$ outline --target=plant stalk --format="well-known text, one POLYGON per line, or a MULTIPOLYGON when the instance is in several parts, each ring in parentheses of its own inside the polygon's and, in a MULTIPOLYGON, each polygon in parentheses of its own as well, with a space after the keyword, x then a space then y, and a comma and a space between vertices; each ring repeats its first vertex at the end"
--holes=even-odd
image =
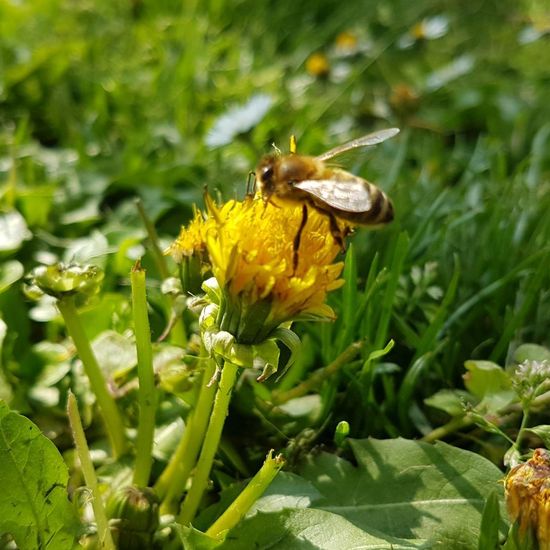
POLYGON ((223 428, 227 414, 232 391, 237 377, 238 366, 226 361, 224 365, 215 398, 212 412, 195 472, 191 488, 185 499, 178 519, 181 524, 186 525, 190 524, 194 518, 207 485, 215 454, 218 448, 223 428))
POLYGON ((327 366, 314 372, 311 376, 290 390, 283 392, 273 392, 272 403, 276 405, 282 404, 292 399, 305 395, 311 391, 316 390, 320 387, 321 383, 335 374, 339 370, 355 358, 361 350, 364 344, 362 341, 351 343, 337 358, 327 366))
POLYGON ((184 492, 191 471, 195 464, 204 439, 216 391, 216 384, 208 385, 215 372, 216 363, 210 358, 206 363, 206 367, 201 380, 201 386, 196 406, 186 422, 185 431, 178 445, 167 466, 159 478, 154 488, 156 493, 162 501, 160 510, 162 514, 173 514, 177 513, 179 502, 184 492))
POLYGON ((86 485, 91 490, 92 496, 92 505, 97 525, 97 534, 99 542, 99 548, 103 550, 116 550, 109 527, 107 518, 98 486, 97 479, 90 455, 89 450, 79 414, 77 402, 73 393, 69 391, 67 403, 67 411, 75 443, 77 453, 86 485))
POLYGON ((132 299, 136 347, 137 351, 139 388, 138 392, 139 412, 139 419, 136 446, 136 456, 133 483, 140 488, 148 485, 153 459, 152 455, 154 435, 156 407, 157 398, 155 384, 150 333, 150 328, 147 309, 145 278, 145 271, 138 260, 131 273, 132 299))
POLYGON ((121 416, 114 399, 108 390, 107 385, 92 349, 78 313, 72 296, 67 296, 58 300, 57 305, 65 321, 67 330, 73 341, 83 365, 98 403, 112 447, 115 458, 119 457, 126 451, 127 443, 124 432, 124 427, 121 416))
MULTIPOLYGON (((162 279, 167 279, 170 275, 165 257, 158 243, 159 239, 154 225, 145 210, 142 199, 137 199, 135 202, 137 209, 147 232, 151 246, 152 251, 155 264, 162 279)), ((180 315, 171 328, 172 342, 180 346, 185 346, 187 343, 187 336, 183 320, 180 315)), ((168 315, 172 310, 173 298, 168 296, 167 299, 168 315)))
POLYGON ((278 472, 283 466, 285 461, 281 454, 273 458, 272 455, 273 451, 270 451, 265 460, 261 468, 244 489, 225 511, 206 532, 207 535, 216 538, 222 537, 224 533, 239 523, 244 516, 252 506, 261 496, 270 484, 278 472))

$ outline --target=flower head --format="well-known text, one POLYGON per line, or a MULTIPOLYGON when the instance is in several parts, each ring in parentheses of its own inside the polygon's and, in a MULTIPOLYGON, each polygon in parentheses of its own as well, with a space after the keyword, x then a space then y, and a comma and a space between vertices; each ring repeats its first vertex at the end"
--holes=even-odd
POLYGON ((206 244, 214 275, 229 301, 234 305, 238 302, 242 321, 247 323, 246 314, 254 306, 256 316, 263 310, 261 322, 265 329, 260 332, 265 334, 282 323, 302 316, 333 317, 333 311, 324 302, 328 291, 338 288, 344 282, 339 279, 343 263, 332 263, 340 250, 331 236, 327 217, 311 209, 298 252, 299 258, 297 268, 293 266, 294 240, 302 219, 302 209, 300 205, 278 205, 250 198, 242 202, 230 201, 218 209, 210 200, 208 207, 211 217, 215 219, 215 227, 207 233, 206 244))
POLYGON ((523 401, 529 401, 539 395, 543 392, 548 390, 550 386, 550 363, 546 360, 537 361, 528 359, 519 364, 516 368, 512 379, 516 392, 523 401))
POLYGON ((528 461, 513 468, 508 475, 505 482, 506 498, 509 513, 513 520, 517 522, 520 537, 529 537, 532 531, 535 535, 540 549, 550 549, 550 452, 544 449, 536 449, 528 461))
POLYGON ((330 63, 328 59, 324 54, 319 52, 315 52, 308 57, 306 61, 306 70, 311 76, 319 78, 325 78, 329 75, 330 71, 330 63))
POLYGON ((187 227, 182 227, 180 233, 177 238, 168 248, 164 253, 170 255, 180 266, 180 275, 182 288, 185 292, 196 293, 200 291, 201 285, 205 275, 210 270, 210 266, 206 246, 206 235, 214 220, 210 219, 205 219, 201 213, 197 210, 193 218, 187 227))
POLYGON ((283 342, 294 353, 299 340, 288 328, 290 322, 296 319, 334 318, 334 311, 324 303, 328 292, 341 286, 343 282, 339 277, 343 267, 343 262, 333 263, 340 249, 330 234, 330 222, 326 216, 310 208, 307 222, 302 232, 296 266, 294 242, 302 221, 303 212, 301 205, 277 204, 250 197, 242 201, 232 200, 218 207, 207 195, 207 215, 195 218, 168 250, 176 259, 183 258, 188 261, 199 255, 205 255, 213 278, 204 281, 202 287, 206 295, 200 302, 201 307, 200 324, 203 342, 210 354, 241 366, 253 365, 263 371, 260 379, 264 379, 277 369, 279 350, 274 340, 283 342))
POLYGON ((200 256, 206 252, 206 234, 211 223, 204 219, 203 215, 197 210, 192 220, 186 227, 182 227, 180 233, 174 242, 168 248, 165 253, 172 256, 177 263, 181 263, 185 257, 200 256))

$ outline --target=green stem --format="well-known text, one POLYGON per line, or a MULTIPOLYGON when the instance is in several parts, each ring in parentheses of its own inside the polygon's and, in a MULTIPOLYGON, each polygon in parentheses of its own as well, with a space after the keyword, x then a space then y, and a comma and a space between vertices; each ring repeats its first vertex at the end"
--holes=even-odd
POLYGON ((139 411, 139 419, 136 446, 136 457, 133 482, 136 486, 144 487, 148 485, 153 458, 152 453, 154 436, 156 405, 157 399, 154 376, 150 330, 147 307, 145 280, 145 273, 138 260, 131 273, 132 298, 134 326, 138 363, 138 369, 139 389, 138 393, 139 411))
POLYGON ((103 504, 89 450, 81 421, 75 396, 72 392, 69 392, 67 403, 67 411, 75 443, 77 453, 86 485, 92 491, 92 505, 97 525, 97 534, 99 542, 99 548, 103 550, 115 550, 115 546, 110 531, 107 518, 103 504))
POLYGON ((272 402, 276 405, 282 404, 292 399, 305 395, 311 391, 318 390, 322 382, 334 375, 336 372, 355 358, 361 350, 363 346, 363 341, 353 343, 349 346, 333 361, 327 366, 314 372, 310 377, 290 390, 283 392, 273 392, 272 402))
POLYGON ((446 424, 435 429, 421 438, 421 441, 428 442, 433 442, 441 439, 463 428, 473 425, 474 421, 469 416, 466 415, 454 418, 446 424))
POLYGON ((98 403, 112 447, 115 459, 125 453, 127 444, 124 432, 124 427, 121 416, 114 399, 108 390, 107 385, 92 349, 75 306, 74 299, 71 295, 58 300, 57 305, 65 321, 67 330, 73 341, 83 365, 98 403))
POLYGON ((518 433, 516 440, 513 446, 519 453, 521 449, 521 443, 525 434, 525 430, 528 425, 530 416, 529 412, 529 408, 533 402, 531 400, 523 409, 523 415, 521 424, 518 433))
POLYGON ((237 377, 238 367, 226 361, 224 365, 215 398, 212 413, 193 479, 191 488, 185 499, 178 519, 181 524, 188 525, 194 518, 204 492, 207 486, 209 477, 215 454, 218 448, 223 428, 227 414, 232 391, 237 377))
MULTIPOLYGON (((166 259, 158 243, 159 241, 157 232, 151 220, 147 214, 141 199, 137 199, 135 202, 140 216, 147 232, 152 251, 155 264, 162 279, 166 279, 171 276, 166 261, 166 259)), ((181 315, 175 322, 171 330, 171 340, 174 344, 184 347, 187 342, 187 336, 181 315)), ((174 299, 173 297, 167 297, 167 301, 168 315, 172 310, 174 299)))
POLYGON ((208 385, 215 373, 216 365, 214 361, 209 359, 201 380, 201 386, 196 406, 187 421, 184 433, 178 445, 167 466, 159 478, 154 488, 156 493, 162 501, 161 506, 161 514, 169 513, 173 514, 177 513, 178 504, 184 492, 190 472, 195 465, 206 431, 216 391, 216 384, 208 385))
POLYGON ((154 261, 161 276, 164 279, 168 278, 170 275, 165 258, 158 244, 158 237, 154 225, 145 210, 143 203, 141 199, 136 199, 135 203, 148 235, 153 254, 154 261))
POLYGON ((273 459, 271 450, 265 460, 261 468, 235 500, 229 506, 225 511, 205 533, 209 536, 218 538, 231 528, 238 524, 251 507, 261 496, 270 484, 278 472, 283 466, 285 462, 281 454, 273 459))

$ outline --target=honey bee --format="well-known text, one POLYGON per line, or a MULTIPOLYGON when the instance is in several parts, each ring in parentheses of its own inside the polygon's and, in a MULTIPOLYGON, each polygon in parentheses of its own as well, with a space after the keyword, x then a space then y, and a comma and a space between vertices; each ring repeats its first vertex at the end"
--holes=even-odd
POLYGON ((369 134, 336 147, 316 157, 300 155, 293 152, 287 155, 273 154, 263 156, 256 169, 256 181, 260 194, 265 202, 270 202, 273 197, 283 202, 300 203, 304 206, 302 221, 294 242, 294 270, 297 266, 299 246, 302 232, 307 222, 308 206, 326 215, 329 219, 331 233, 336 243, 343 249, 347 230, 343 231, 338 224, 338 219, 353 225, 377 226, 391 222, 393 218, 393 207, 391 201, 382 190, 366 180, 341 169, 327 165, 326 161, 352 149, 376 145, 394 136, 400 131, 396 128, 390 128, 369 134))

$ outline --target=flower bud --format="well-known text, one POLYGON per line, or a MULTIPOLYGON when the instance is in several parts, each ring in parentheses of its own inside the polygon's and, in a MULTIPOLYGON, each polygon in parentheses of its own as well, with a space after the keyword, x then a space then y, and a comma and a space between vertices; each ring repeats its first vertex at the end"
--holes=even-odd
POLYGON ((110 521, 110 525, 119 550, 133 550, 143 548, 151 548, 154 534, 159 524, 159 507, 158 500, 152 489, 128 486, 113 493, 107 502, 106 511, 110 521))
POLYGON ((74 264, 66 265, 62 263, 58 263, 50 266, 42 265, 37 267, 29 274, 30 285, 26 286, 25 292, 28 297, 37 300, 45 294, 52 296, 58 299, 68 296, 76 296, 83 302, 99 292, 100 285, 104 277, 104 273, 99 267, 92 265, 86 265, 82 266, 74 264))

